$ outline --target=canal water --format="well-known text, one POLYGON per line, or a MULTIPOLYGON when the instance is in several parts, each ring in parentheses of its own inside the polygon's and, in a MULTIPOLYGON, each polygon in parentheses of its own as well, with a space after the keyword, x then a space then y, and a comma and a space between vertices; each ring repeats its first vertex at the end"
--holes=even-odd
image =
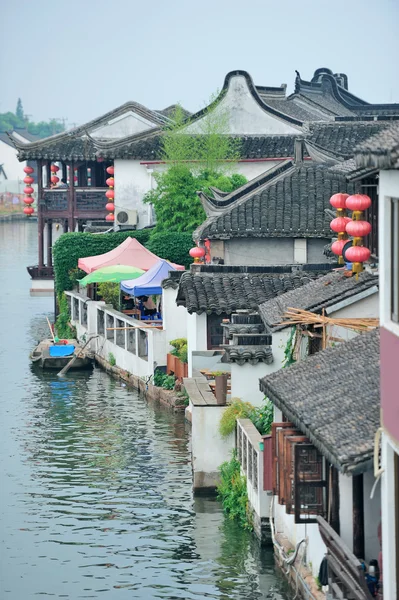
POLYGON ((28 356, 34 344, 48 333, 45 317, 52 314, 52 298, 30 298, 29 293, 30 282, 25 266, 36 262, 36 222, 0 223, 1 292, 0 297, 1 342, 0 347, 0 537, 0 600, 29 600, 39 597, 112 599, 199 599, 203 598, 253 600, 268 598, 283 600, 287 597, 274 571, 272 551, 260 549, 252 536, 224 518, 219 504, 215 499, 193 498, 190 458, 190 432, 182 416, 150 403, 97 368, 88 373, 72 373, 60 381, 55 375, 32 371, 28 356))

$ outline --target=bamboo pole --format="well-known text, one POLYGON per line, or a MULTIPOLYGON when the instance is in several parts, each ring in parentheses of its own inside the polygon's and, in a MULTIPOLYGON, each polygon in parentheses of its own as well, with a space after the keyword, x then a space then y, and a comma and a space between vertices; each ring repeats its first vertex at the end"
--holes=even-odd
POLYGON ((77 353, 57 375, 59 377, 63 377, 72 366, 77 359, 80 358, 84 349, 89 343, 94 338, 98 337, 98 335, 96 335, 89 338, 84 345, 77 353))
POLYGON ((56 343, 55 340, 54 332, 53 331, 49 320, 47 316, 46 319, 50 330, 53 341, 53 343, 56 343))

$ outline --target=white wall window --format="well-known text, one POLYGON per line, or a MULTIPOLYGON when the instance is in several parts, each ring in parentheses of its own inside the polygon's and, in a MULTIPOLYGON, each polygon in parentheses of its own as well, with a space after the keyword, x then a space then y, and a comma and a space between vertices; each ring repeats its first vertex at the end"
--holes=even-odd
POLYGON ((395 323, 399 323, 399 198, 391 198, 391 256, 390 277, 391 299, 391 318, 395 323))

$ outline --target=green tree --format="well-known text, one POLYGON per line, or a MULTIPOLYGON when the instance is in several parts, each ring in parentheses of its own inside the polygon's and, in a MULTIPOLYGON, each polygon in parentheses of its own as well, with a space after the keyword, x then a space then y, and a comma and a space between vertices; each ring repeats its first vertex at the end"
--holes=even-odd
POLYGON ((198 190, 209 194, 211 186, 226 192, 231 192, 246 183, 246 178, 233 172, 235 164, 239 157, 240 142, 236 137, 229 135, 229 112, 213 97, 199 120, 192 122, 186 116, 181 106, 177 105, 171 121, 164 130, 162 138, 163 157, 168 167, 165 172, 155 174, 157 188, 147 193, 143 201, 153 204, 157 219, 156 232, 191 232, 205 220, 206 216, 197 194, 198 190))
POLYGON ((191 171, 189 165, 181 164, 173 164, 166 172, 155 174, 157 187, 146 194, 143 201, 153 204, 157 220, 155 232, 192 232, 205 220, 206 215, 196 191, 210 192, 210 187, 215 187, 223 191, 230 192, 247 182, 244 176, 235 174, 231 176, 216 172, 201 171, 197 176, 191 171))
POLYGON ((24 114, 22 102, 21 98, 18 98, 15 114, 18 119, 22 121, 24 120, 24 114))

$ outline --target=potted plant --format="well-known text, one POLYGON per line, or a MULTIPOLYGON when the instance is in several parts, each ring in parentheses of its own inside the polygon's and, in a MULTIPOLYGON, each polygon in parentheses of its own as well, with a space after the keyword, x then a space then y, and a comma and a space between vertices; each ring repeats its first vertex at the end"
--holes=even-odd
POLYGON ((228 373, 221 371, 216 371, 212 373, 215 379, 215 394, 217 403, 221 405, 225 405, 227 401, 227 387, 228 373))
POLYGON ((167 362, 168 370, 172 371, 178 379, 182 379, 188 376, 187 351, 187 340, 184 338, 179 338, 169 342, 173 349, 167 356, 167 362))

